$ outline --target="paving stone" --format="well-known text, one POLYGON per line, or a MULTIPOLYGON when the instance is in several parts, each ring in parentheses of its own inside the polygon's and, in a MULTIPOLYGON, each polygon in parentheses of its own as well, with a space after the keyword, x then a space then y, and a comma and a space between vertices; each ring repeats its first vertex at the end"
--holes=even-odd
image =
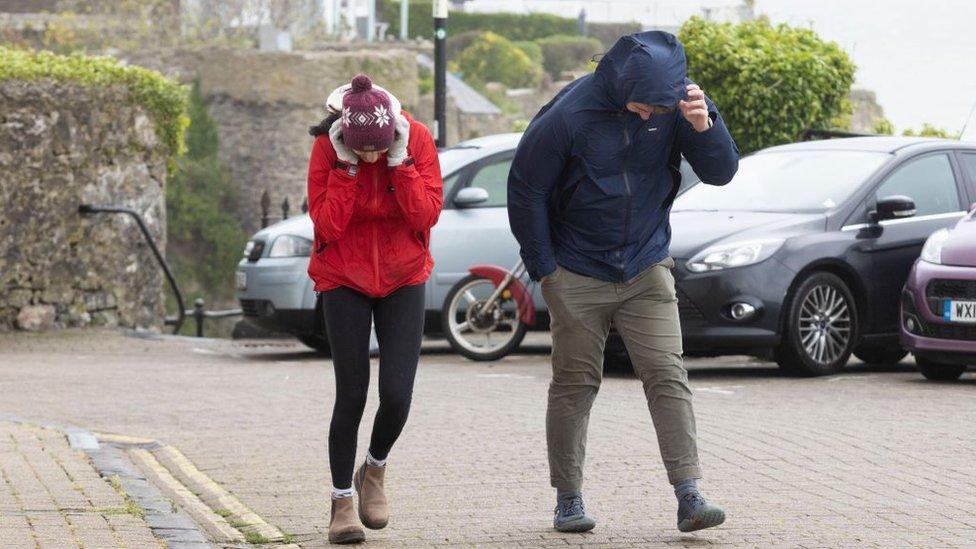
MULTIPOLYGON (((976 406, 972 372, 953 384, 924 382, 909 360, 899 367, 881 368, 855 364, 844 374, 816 379, 786 378, 771 364, 743 357, 687 360, 695 401, 706 496, 725 506, 729 519, 724 526, 688 537, 675 531, 675 508, 639 383, 628 374, 607 373, 591 416, 585 487, 587 506, 600 521, 595 533, 583 537, 551 532, 552 490, 548 485, 544 425, 549 371, 547 349, 531 333, 526 351, 489 364, 470 362, 444 351, 443 344, 425 344, 409 422, 390 458, 387 480, 394 514, 388 529, 367 532, 368 540, 381 546, 670 547, 976 547, 976 478, 971 474, 976 406)), ((329 362, 297 345, 244 345, 227 342, 133 339, 111 332, 0 335, 0 394, 4 394, 4 409, 38 422, 73 422, 94 430, 157 439, 178 447, 191 461, 258 513, 308 547, 325 547, 329 512, 327 436, 335 385, 329 362)), ((364 455, 377 402, 374 360, 373 385, 360 433, 359 459, 364 455)), ((0 467, 11 446, 0 436, 0 467)))

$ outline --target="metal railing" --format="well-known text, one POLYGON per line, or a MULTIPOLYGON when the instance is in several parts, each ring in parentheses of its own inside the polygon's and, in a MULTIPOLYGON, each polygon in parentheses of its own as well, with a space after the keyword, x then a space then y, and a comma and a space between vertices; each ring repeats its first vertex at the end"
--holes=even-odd
POLYGON ((186 309, 184 299, 170 268, 155 243, 141 215, 133 209, 117 206, 95 206, 88 204, 80 204, 77 211, 83 216, 104 213, 126 214, 132 217, 136 222, 145 240, 163 271, 177 301, 178 310, 176 316, 164 316, 164 325, 174 325, 173 334, 178 333, 184 323, 186 316, 192 316, 196 323, 196 337, 203 337, 203 323, 206 318, 223 318, 243 315, 241 309, 233 309, 210 311, 205 310, 203 298, 199 298, 195 300, 193 309, 186 309))
MULTIPOLYGON (((285 220, 290 216, 290 202, 286 196, 280 205, 282 215, 280 219, 270 216, 271 204, 271 200, 269 192, 266 188, 262 194, 260 201, 261 211, 261 228, 267 227, 272 219, 285 220)), ((302 213, 307 213, 308 209, 307 196, 303 201, 301 207, 302 213)))

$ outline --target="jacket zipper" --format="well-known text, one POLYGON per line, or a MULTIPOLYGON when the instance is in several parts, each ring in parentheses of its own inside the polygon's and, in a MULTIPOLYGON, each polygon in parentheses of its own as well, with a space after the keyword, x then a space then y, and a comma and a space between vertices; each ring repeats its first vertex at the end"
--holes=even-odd
MULTIPOLYGON (((627 120, 623 119, 624 142, 625 154, 623 164, 623 181, 625 186, 626 200, 626 206, 623 235, 623 241, 618 252, 618 258, 626 247, 629 236, 629 227, 631 216, 631 205, 632 199, 627 168, 627 159, 629 158, 630 140, 630 136, 627 125, 627 120)), ((620 270, 624 270, 625 264, 621 256, 620 265, 620 270)))
POLYGON ((371 224, 372 238, 372 254, 374 273, 374 291, 378 291, 380 286, 379 267, 379 262, 378 239, 376 226, 379 218, 379 196, 377 172, 371 169, 372 174, 373 190, 373 206, 374 220, 371 224))

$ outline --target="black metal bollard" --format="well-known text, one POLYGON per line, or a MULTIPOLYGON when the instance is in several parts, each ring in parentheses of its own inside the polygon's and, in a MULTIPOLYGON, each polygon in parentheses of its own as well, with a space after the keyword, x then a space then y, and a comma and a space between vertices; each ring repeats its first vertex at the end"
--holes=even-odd
POLYGON ((268 226, 269 222, 269 213, 271 202, 271 200, 268 192, 266 188, 262 194, 260 202, 262 215, 261 218, 261 227, 264 228, 268 226))
POLYGON ((205 316, 204 307, 204 300, 201 298, 197 298, 194 303, 194 311, 193 313, 196 324, 196 337, 203 337, 203 324, 205 316))

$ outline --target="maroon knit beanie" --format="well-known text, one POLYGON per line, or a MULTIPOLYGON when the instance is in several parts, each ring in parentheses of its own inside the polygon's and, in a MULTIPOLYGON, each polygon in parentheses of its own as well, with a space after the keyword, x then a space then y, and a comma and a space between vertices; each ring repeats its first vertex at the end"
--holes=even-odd
POLYGON ((342 138, 345 145, 353 150, 364 151, 377 151, 389 148, 394 139, 395 129, 394 113, 390 112, 390 100, 387 94, 373 87, 370 78, 361 73, 352 80, 352 87, 344 96, 342 102, 342 138))

